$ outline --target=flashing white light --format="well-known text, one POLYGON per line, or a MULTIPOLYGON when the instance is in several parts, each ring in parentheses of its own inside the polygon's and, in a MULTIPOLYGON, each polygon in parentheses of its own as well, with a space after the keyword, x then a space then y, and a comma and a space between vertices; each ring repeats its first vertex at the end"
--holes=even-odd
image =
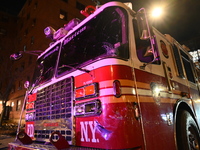
POLYGON ((155 88, 154 91, 156 94, 160 93, 161 89, 159 88, 155 88))
POLYGON ((156 18, 161 16, 163 12, 162 8, 158 7, 154 9, 153 9, 152 13, 152 17, 155 17, 156 18))
POLYGON ((127 3, 123 3, 130 8, 132 11, 133 7, 131 2, 125 2, 127 3))

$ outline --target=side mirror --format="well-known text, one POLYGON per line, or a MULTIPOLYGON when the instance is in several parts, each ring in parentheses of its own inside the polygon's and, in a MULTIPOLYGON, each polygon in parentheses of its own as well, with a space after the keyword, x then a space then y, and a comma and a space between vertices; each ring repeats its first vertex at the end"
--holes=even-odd
POLYGON ((10 57, 11 60, 15 60, 15 61, 20 59, 20 57, 21 59, 23 55, 22 54, 24 53, 33 55, 38 56, 40 56, 38 55, 44 51, 38 50, 34 50, 36 51, 20 51, 16 53, 11 54, 10 57))
POLYGON ((146 13, 144 8, 142 8, 137 12, 136 16, 138 24, 139 34, 141 40, 145 40, 149 39, 151 35, 150 32, 149 26, 147 18, 146 13))
POLYGON ((25 81, 24 86, 27 90, 28 89, 30 84, 30 82, 29 81, 25 81))
POLYGON ((22 55, 23 57, 21 50, 20 52, 14 53, 10 55, 10 59, 13 60, 20 60, 18 59, 22 58, 22 55))
POLYGON ((155 41, 155 36, 152 36, 153 34, 149 25, 149 20, 148 22, 147 14, 144 8, 142 8, 137 12, 136 16, 137 22, 139 33, 139 37, 142 41, 143 40, 149 41, 150 46, 147 49, 144 56, 149 56, 153 55, 153 60, 145 64, 142 64, 144 65, 139 67, 142 69, 144 69, 147 65, 157 61, 157 54, 155 50, 156 40, 155 41))

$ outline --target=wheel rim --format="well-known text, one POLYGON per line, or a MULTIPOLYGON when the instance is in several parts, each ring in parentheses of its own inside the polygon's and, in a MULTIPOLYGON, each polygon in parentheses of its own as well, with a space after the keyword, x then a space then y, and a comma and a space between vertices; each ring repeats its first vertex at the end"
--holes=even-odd
POLYGON ((190 150, 199 150, 199 144, 197 135, 194 129, 195 128, 189 127, 188 134, 188 136, 189 140, 188 138, 189 142, 190 150))

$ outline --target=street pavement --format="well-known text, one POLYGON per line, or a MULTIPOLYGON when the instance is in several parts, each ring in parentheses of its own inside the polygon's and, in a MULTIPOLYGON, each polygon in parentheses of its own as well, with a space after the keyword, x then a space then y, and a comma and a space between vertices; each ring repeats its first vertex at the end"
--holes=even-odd
POLYGON ((8 143, 15 141, 15 136, 5 135, 0 135, 0 150, 7 150, 8 148, 8 143))

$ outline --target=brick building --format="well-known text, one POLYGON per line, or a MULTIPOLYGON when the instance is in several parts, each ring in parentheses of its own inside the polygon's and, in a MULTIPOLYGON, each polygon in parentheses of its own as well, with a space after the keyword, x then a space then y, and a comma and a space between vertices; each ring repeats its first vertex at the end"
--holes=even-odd
MULTIPOLYGON (((0 50, 2 51, 4 45, 8 45, 7 46, 2 54, 4 59, 0 58, 1 63, 0 67, 3 68, 0 75, 1 77, 0 84, 1 86, 0 93, 7 89, 8 81, 10 81, 12 85, 12 89, 9 95, 9 101, 7 102, 7 106, 10 106, 9 121, 17 123, 19 120, 19 118, 23 104, 24 97, 26 90, 24 87, 24 82, 28 80, 30 81, 32 77, 35 65, 35 62, 37 57, 34 55, 27 54, 28 52, 37 50, 44 51, 49 45, 52 41, 46 38, 43 31, 48 26, 50 26, 57 30, 72 19, 75 18, 84 19, 85 17, 80 14, 80 10, 82 10, 88 5, 95 5, 92 0, 41 0, 27 0, 25 4, 22 9, 18 15, 18 17, 14 17, 14 19, 8 19, 14 21, 9 23, 7 22, 5 27, 2 25, 2 32, 6 32, 3 30, 14 30, 10 34, 5 40, 4 42, 0 43, 0 50), (24 51, 23 57, 17 61, 13 61, 9 60, 9 55, 14 52, 18 52, 20 51, 24 51)), ((1 25, 0 27, 0 35, 1 33, 1 25)))
MULTIPOLYGON (((17 17, 13 16, 3 12, 0 12, 0 101, 0 105, 2 105, 2 101, 1 100, 4 99, 9 92, 7 92, 12 85, 11 84, 12 68, 12 63, 9 58, 10 54, 14 51, 14 43, 16 32, 17 17)), ((2 111, 2 107, 0 107, 0 112, 2 111)))

